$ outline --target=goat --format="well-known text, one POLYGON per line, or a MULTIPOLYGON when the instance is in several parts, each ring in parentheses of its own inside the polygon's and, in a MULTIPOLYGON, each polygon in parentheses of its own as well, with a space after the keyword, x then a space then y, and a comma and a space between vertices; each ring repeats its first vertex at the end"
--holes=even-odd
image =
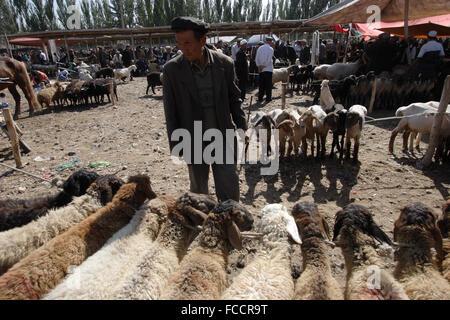
POLYGON ((258 231, 263 235, 261 248, 253 259, 242 271, 239 275, 235 277, 232 284, 226 290, 221 298, 226 300, 230 299, 237 300, 265 300, 269 299, 280 300, 289 300, 293 298, 294 290, 294 282, 291 270, 291 246, 289 238, 300 244, 301 240, 294 219, 283 205, 279 204, 271 204, 264 207, 262 211, 262 217, 258 226, 258 231))
POLYGON ((68 272, 68 267, 80 265, 88 257, 94 253, 118 230, 130 221, 136 207, 141 206, 146 199, 157 197, 151 189, 150 180, 147 176, 134 176, 129 179, 127 184, 123 185, 116 194, 111 202, 80 223, 72 227, 64 233, 56 237, 43 246, 33 252, 12 267, 0 277, 0 300, 25 299, 40 299, 60 282, 68 272))
MULTIPOLYGON (((259 111, 251 118, 250 123, 251 133, 255 132, 256 134, 257 141, 261 141, 262 146, 262 150, 267 150, 267 156, 270 156, 272 151, 271 147, 272 127, 273 125, 275 128, 275 123, 272 118, 267 115, 262 111, 259 111), (265 132, 263 136, 266 139, 260 140, 261 132, 265 132)), ((244 149, 246 159, 247 159, 250 136, 247 135, 248 139, 246 139, 245 150, 244 149)))
POLYGON ((344 293, 345 300, 408 300, 408 297, 400 284, 394 279, 392 275, 385 270, 385 266, 380 256, 377 251, 379 244, 391 246, 393 243, 389 238, 377 225, 373 220, 372 215, 365 207, 359 205, 351 204, 345 207, 336 214, 335 220, 333 240, 336 245, 340 247, 345 260, 346 276, 346 287, 344 293), (371 279, 371 275, 376 272, 377 278, 375 284, 371 279))
POLYGON ((155 94, 155 90, 154 90, 156 86, 161 86, 162 84, 161 77, 162 73, 160 72, 152 72, 147 75, 147 84, 146 95, 148 95, 149 88, 151 87, 153 94, 155 94))
POLYGON ((114 76, 116 80, 121 80, 125 81, 127 80, 132 81, 133 79, 131 72, 132 71, 136 71, 137 69, 138 68, 134 65, 132 65, 127 68, 118 69, 114 69, 114 76))
POLYGON ((6 199, 8 200, 0 200, 0 231, 5 231, 13 228, 22 226, 46 214, 51 209, 65 206, 66 205, 71 202, 74 196, 80 196, 84 194, 92 182, 100 176, 97 173, 84 170, 79 170, 74 173, 64 182, 62 191, 56 194, 49 196, 34 199, 20 200, 6 199))
POLYGON ((327 64, 323 64, 319 66, 318 66, 314 69, 313 74, 314 79, 319 80, 320 80, 326 79, 328 67, 329 68, 332 65, 327 64))
POLYGON ((323 121, 325 126, 330 128, 333 134, 332 149, 331 147, 330 158, 334 158, 334 149, 337 145, 337 149, 340 154, 339 159, 343 159, 344 147, 344 140, 346 132, 345 121, 346 123, 347 109, 343 109, 341 110, 330 113, 325 117, 323 121), (339 142, 339 136, 341 136, 341 140, 339 142))
POLYGON ((367 112, 367 110, 364 106, 358 105, 354 105, 349 109, 347 113, 345 122, 346 132, 345 146, 346 154, 346 158, 350 160, 350 152, 351 144, 350 139, 354 139, 353 161, 356 163, 358 160, 359 147, 361 135, 367 112))
POLYGON ((114 72, 112 68, 108 67, 101 69, 95 73, 95 78, 108 78, 106 77, 114 78, 114 72))
POLYGON ((331 80, 340 80, 348 76, 356 74, 361 67, 363 63, 361 59, 351 63, 335 63, 328 67, 326 71, 326 79, 331 80))
POLYGON ((186 193, 178 199, 175 205, 169 206, 163 217, 164 221, 157 237, 153 244, 146 252, 139 261, 125 277, 114 294, 114 298, 121 299, 158 299, 163 293, 168 281, 170 275, 176 270, 186 253, 190 239, 194 231, 198 230, 200 225, 206 220, 207 214, 217 206, 217 202, 210 197, 205 195, 190 193, 186 193))
POLYGON ((343 293, 338 283, 332 276, 330 262, 328 257, 329 255, 328 245, 325 241, 330 241, 331 235, 330 236, 328 225, 325 220, 321 215, 316 204, 308 202, 299 202, 294 205, 292 213, 301 236, 302 241, 301 245, 303 260, 303 272, 296 282, 294 299, 303 300, 344 300, 343 293))
POLYGON ((61 85, 59 81, 58 81, 49 87, 42 89, 38 92, 36 96, 38 101, 42 106, 47 108, 50 109, 51 103, 54 102, 54 99, 56 95, 63 91, 63 87, 61 85))
POLYGON ((226 278, 226 271, 229 243, 237 250, 242 249, 242 243, 240 231, 247 231, 251 229, 253 224, 253 219, 250 213, 242 206, 232 200, 226 200, 218 205, 213 212, 209 214, 198 237, 197 246, 194 246, 181 262, 179 268, 170 276, 168 284, 163 293, 161 299, 175 300, 186 299, 190 300, 207 299, 219 299, 226 288, 227 283, 226 278))
POLYGON ((336 104, 334 99, 331 93, 329 86, 328 87, 329 80, 323 80, 321 85, 320 102, 320 107, 321 105, 326 113, 329 110, 336 104))
POLYGON ((450 299, 450 285, 439 272, 442 262, 443 255, 442 244, 442 237, 437 224, 437 218, 430 208, 420 203, 414 203, 401 209, 400 217, 394 222, 394 239, 398 244, 396 255, 397 264, 394 271, 394 276, 403 286, 410 299, 415 300, 446 300, 450 299), (431 250, 432 246, 436 249, 437 257, 437 261, 433 261, 431 250))

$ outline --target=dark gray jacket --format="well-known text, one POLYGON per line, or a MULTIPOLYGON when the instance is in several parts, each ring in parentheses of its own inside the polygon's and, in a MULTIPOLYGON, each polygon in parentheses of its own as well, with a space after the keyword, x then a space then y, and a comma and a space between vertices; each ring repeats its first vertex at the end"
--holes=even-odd
MULTIPOLYGON (((190 63, 184 55, 180 55, 165 64, 163 74, 163 99, 167 130, 170 147, 170 151, 178 142, 169 141, 174 129, 183 128, 189 131, 193 139, 194 129, 194 121, 201 121, 203 115, 190 63)), ((225 134, 225 130, 239 128, 245 130, 247 129, 245 115, 241 107, 240 91, 236 84, 236 78, 233 60, 222 54, 206 48, 209 55, 212 66, 212 76, 214 84, 214 95, 217 118, 220 130, 225 134)))

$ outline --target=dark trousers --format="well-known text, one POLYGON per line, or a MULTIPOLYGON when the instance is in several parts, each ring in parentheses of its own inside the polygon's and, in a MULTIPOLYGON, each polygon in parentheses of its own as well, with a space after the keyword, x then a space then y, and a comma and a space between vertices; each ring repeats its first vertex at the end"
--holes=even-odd
POLYGON ((238 85, 241 92, 241 98, 244 102, 246 93, 247 85, 247 75, 239 77, 238 78, 238 85))
MULTIPOLYGON (((239 201, 240 196, 239 187, 239 178, 236 164, 211 164, 212 168, 216 193, 216 195, 219 201, 224 201, 230 199, 237 201, 239 201)), ((196 193, 209 194, 208 190, 209 170, 211 165, 205 164, 189 164, 188 167, 190 182, 190 191, 196 193)))
POLYGON ((259 87, 258 100, 262 100, 265 94, 266 96, 266 101, 270 101, 272 97, 272 72, 261 72, 260 75, 259 83, 259 87))

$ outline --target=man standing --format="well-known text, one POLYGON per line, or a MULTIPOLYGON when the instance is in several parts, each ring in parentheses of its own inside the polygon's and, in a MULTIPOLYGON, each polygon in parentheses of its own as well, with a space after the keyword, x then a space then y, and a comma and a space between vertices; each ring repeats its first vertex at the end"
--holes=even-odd
POLYGON ((123 66, 126 68, 127 68, 131 65, 133 58, 133 52, 131 51, 131 47, 128 45, 127 45, 125 50, 122 55, 123 66))
POLYGON ((224 41, 220 40, 216 43, 216 51, 221 52, 219 53, 223 53, 223 49, 222 51, 223 46, 223 42, 224 41))
POLYGON ((248 74, 249 70, 246 51, 247 51, 247 42, 245 39, 240 42, 240 49, 236 55, 236 62, 235 64, 236 68, 236 72, 239 84, 239 88, 241 91, 241 98, 243 102, 245 99, 247 84, 248 74))
POLYGON ((423 45, 419 52, 417 58, 419 65, 419 72, 422 74, 422 78, 427 79, 436 77, 436 72, 437 74, 439 64, 441 61, 441 59, 445 57, 445 53, 442 44, 436 41, 437 33, 436 31, 430 31, 428 34, 428 39, 427 43, 423 45))
POLYGON ((242 39, 241 38, 237 38, 239 39, 236 39, 236 43, 232 46, 231 51, 231 53, 233 61, 236 61, 236 55, 240 48, 240 43, 242 39))
POLYGON ((273 59, 274 50, 270 45, 274 40, 270 37, 265 38, 265 44, 260 47, 257 51, 255 61, 259 71, 260 75, 259 84, 258 101, 262 101, 265 94, 266 96, 266 102, 270 102, 272 95, 272 85, 273 63, 272 57, 273 59))
POLYGON ((178 156, 175 151, 179 148, 176 135, 188 131, 191 143, 189 150, 182 149, 184 159, 188 165, 191 192, 208 194, 208 183, 210 164, 212 168, 217 198, 221 201, 229 199, 239 201, 239 181, 236 162, 236 150, 230 149, 226 141, 226 130, 238 128, 243 130, 247 129, 245 115, 241 107, 240 92, 235 82, 236 77, 233 62, 230 58, 210 49, 206 48, 206 35, 209 25, 195 18, 189 17, 177 17, 170 22, 179 47, 183 54, 172 59, 165 64, 163 71, 163 88, 164 106, 168 137, 172 156, 178 156), (202 138, 198 133, 200 123, 201 133, 209 129, 219 130, 224 142, 224 150, 215 150, 216 156, 224 151, 222 157, 218 157, 212 162, 202 156, 208 144, 202 142, 202 138), (231 159, 232 164, 224 159, 231 159))

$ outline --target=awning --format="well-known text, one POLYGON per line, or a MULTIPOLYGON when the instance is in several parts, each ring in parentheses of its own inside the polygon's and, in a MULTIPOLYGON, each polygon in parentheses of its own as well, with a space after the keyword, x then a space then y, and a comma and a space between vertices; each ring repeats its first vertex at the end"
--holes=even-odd
POLYGON ((275 40, 273 41, 277 41, 280 39, 274 34, 271 35, 267 34, 261 34, 257 35, 254 35, 250 37, 247 41, 248 41, 248 46, 256 46, 260 41, 264 41, 266 37, 270 36, 275 40))
MULTIPOLYGON (((400 21, 404 20, 404 8, 405 0, 381 0, 377 1, 369 0, 344 0, 338 4, 308 20, 307 23, 314 25, 334 25, 348 23, 369 23, 368 19, 375 13, 369 9, 375 5, 380 8, 381 20, 385 22, 394 21, 400 21)), ((409 0, 409 19, 418 19, 430 17, 430 16, 445 15, 450 12, 450 1, 446 0, 409 0)))
MULTIPOLYGON (((409 26, 408 35, 417 38, 426 38, 428 34, 431 30, 437 31, 439 37, 450 37, 450 27, 440 25, 436 24, 430 22, 430 23, 421 24, 419 25, 409 26)), ((399 36, 404 36, 404 27, 403 26, 399 27, 392 27, 382 28, 379 30, 385 32, 399 36)))
MULTIPOLYGON (((25 46, 40 47, 42 46, 42 41, 46 45, 48 45, 48 40, 43 40, 40 38, 30 38, 24 37, 22 38, 18 38, 9 40, 9 43, 12 44, 25 46)), ((64 46, 65 44, 64 40, 62 39, 55 39, 55 42, 57 46, 64 46)), ((67 43, 70 44, 77 43, 81 41, 67 40, 67 43)))

